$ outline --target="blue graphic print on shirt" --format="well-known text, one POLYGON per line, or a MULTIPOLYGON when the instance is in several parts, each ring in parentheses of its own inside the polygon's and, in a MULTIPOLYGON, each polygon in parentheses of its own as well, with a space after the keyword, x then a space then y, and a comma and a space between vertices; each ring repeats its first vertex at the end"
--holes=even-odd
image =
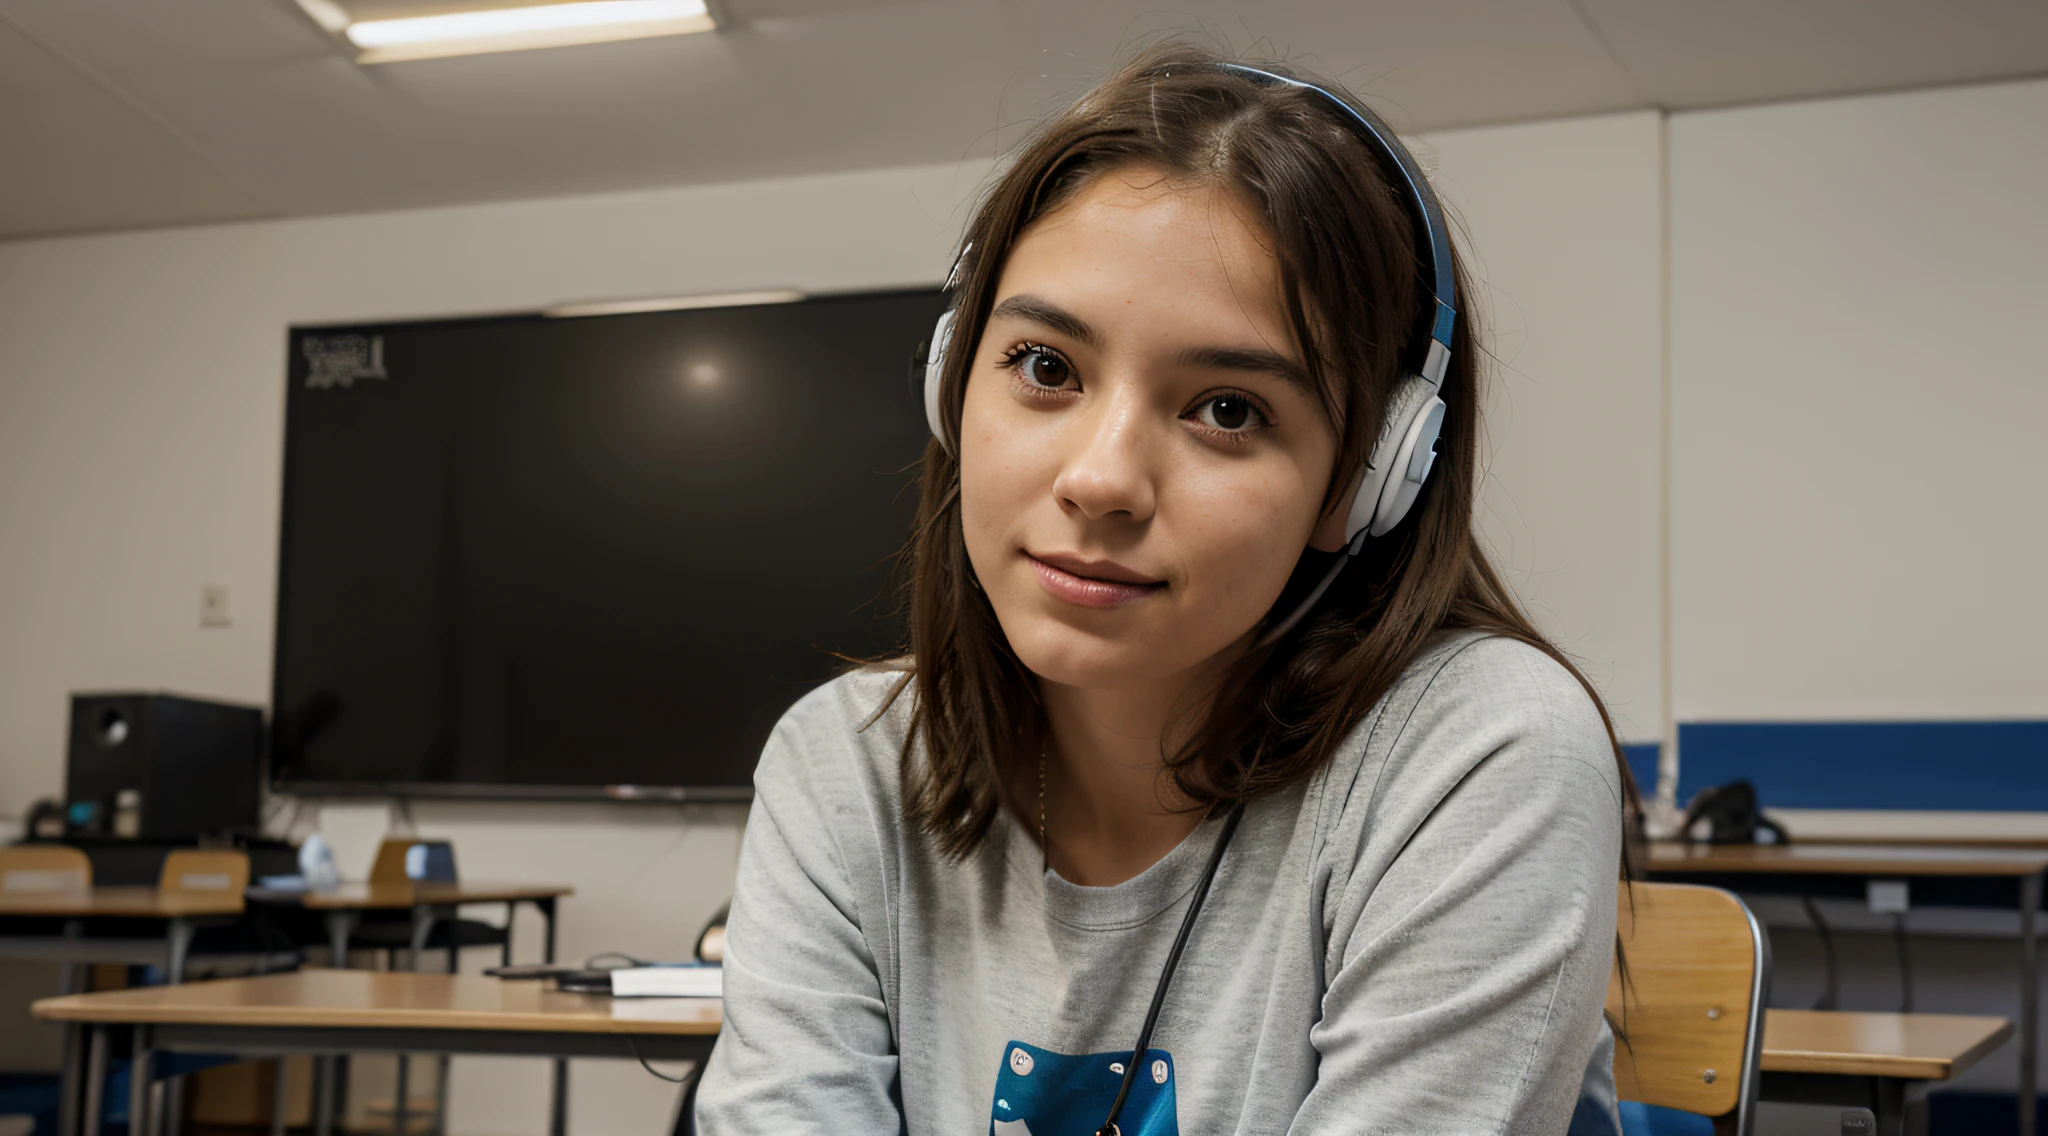
MULTIPOLYGON (((1073 1057, 1012 1040, 1003 1049, 992 1109, 990 1136, 1093 1136, 1107 1116, 1122 1082, 1129 1050, 1073 1057)), ((1118 1123, 1122 1136, 1179 1136, 1172 1058, 1165 1050, 1148 1049, 1118 1123)))

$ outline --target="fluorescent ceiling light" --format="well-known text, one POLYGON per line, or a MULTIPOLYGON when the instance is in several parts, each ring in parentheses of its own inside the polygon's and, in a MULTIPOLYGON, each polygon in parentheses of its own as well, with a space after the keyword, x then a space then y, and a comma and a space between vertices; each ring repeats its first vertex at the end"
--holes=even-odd
POLYGON ((551 318, 570 318, 737 306, 799 302, 805 298, 804 292, 785 289, 727 293, 655 299, 567 303, 543 310, 543 316, 551 318))
POLYGON ((705 0, 580 0, 569 2, 351 22, 342 33, 358 50, 357 62, 374 63, 553 47, 709 31, 716 27, 705 0))

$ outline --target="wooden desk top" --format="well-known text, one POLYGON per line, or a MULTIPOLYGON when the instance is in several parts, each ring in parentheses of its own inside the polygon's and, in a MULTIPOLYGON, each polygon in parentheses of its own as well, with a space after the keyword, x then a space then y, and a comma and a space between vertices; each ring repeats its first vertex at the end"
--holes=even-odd
POLYGON ((722 1002, 715 999, 621 999, 559 992, 543 981, 506 981, 489 977, 352 970, 308 969, 291 973, 89 993, 42 999, 31 1005, 36 1017, 58 1021, 270 1027, 371 1028, 715 1035, 722 1023, 722 1002))
POLYGON ((1763 1071, 1894 1077, 1921 1080, 1948 1080, 1961 1073, 2013 1035, 2013 1023, 2003 1018, 1945 1015, 1768 1010, 1761 1064, 1763 1071))
POLYGON ((331 891, 303 891, 250 887, 248 898, 260 902, 303 906, 312 910, 409 908, 421 904, 445 905, 559 898, 574 893, 567 885, 479 881, 460 881, 456 883, 346 883, 331 891))
MULTIPOLYGON (((722 1002, 715 999, 618 999, 558 992, 539 982, 435 974, 309 969, 292 973, 44 998, 31 1006, 35 1017, 58 1021, 270 1027, 440 1029, 688 1035, 716 1035, 722 1023, 722 1002)), ((2006 1019, 1928 1014, 1853 1013, 1773 1010, 1766 1013, 1763 1070, 1944 1080, 1959 1074, 2009 1038, 2014 1028, 2006 1019)))
POLYGON ((239 914, 245 909, 243 895, 230 891, 166 891, 144 886, 102 886, 80 891, 20 892, 0 892, 0 916, 84 918, 89 917, 171 918, 239 914))
POLYGON ((1796 838, 1800 844, 1864 844, 1881 843, 1887 845, 1916 846, 1943 845, 1962 848, 2048 849, 2048 836, 1948 834, 1938 835, 1905 834, 1880 837, 1860 836, 1811 835, 1801 831, 1796 838))
POLYGON ((1794 843, 1779 845, 1714 845, 1666 842, 1648 844, 1647 871, 1666 875, 1726 873, 1927 876, 2028 876, 2048 870, 2048 849, 1871 844, 1794 843))

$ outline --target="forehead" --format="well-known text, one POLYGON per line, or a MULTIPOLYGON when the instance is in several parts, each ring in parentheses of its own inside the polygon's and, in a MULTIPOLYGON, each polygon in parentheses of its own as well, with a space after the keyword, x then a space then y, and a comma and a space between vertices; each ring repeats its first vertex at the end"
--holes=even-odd
POLYGON ((1070 303, 1089 303, 1099 309, 1142 309, 1153 319, 1169 313, 1212 335, 1221 329, 1248 333, 1268 347, 1291 354, 1279 282, 1279 265, 1264 226, 1251 204, 1226 186, 1181 183, 1148 166, 1121 166, 1096 175, 1057 208, 1026 227, 1006 261, 999 293, 1059 291, 1070 303))

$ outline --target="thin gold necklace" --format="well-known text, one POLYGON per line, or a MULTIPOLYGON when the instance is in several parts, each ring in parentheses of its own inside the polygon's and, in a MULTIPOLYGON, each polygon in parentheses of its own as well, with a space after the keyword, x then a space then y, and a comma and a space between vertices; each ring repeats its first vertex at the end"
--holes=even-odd
POLYGON ((1049 870, 1049 847, 1046 834, 1046 817, 1045 800, 1046 778, 1046 748, 1042 746, 1038 764, 1038 789, 1039 833, 1042 855, 1042 870, 1049 870))

